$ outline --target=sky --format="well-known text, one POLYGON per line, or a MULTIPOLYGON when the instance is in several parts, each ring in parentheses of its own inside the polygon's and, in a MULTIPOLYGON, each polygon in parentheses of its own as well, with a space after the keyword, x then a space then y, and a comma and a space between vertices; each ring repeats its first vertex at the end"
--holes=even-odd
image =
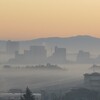
POLYGON ((24 39, 22 40, 29 39, 45 37, 68 37, 78 35, 89 35, 97 37, 100 37, 100 0, 0 0, 0 39, 17 39, 19 40, 24 39))

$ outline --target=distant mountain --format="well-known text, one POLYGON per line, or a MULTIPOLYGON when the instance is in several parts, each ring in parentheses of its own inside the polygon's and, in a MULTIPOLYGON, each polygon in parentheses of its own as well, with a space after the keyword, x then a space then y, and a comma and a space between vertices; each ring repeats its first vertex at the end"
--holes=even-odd
POLYGON ((26 41, 20 43, 25 46, 26 44, 26 46, 35 45, 45 45, 49 47, 53 47, 56 46, 60 47, 64 47, 68 50, 66 51, 73 52, 78 52, 80 50, 88 51, 96 53, 100 53, 100 38, 98 38, 86 35, 78 35, 80 36, 76 36, 64 38, 53 37, 47 38, 42 38, 26 41))
MULTIPOLYGON (((53 48, 55 46, 61 47, 65 47, 66 48, 68 52, 78 52, 80 50, 89 51, 91 52, 100 54, 100 38, 93 37, 91 36, 84 35, 80 35, 78 36, 69 37, 63 38, 55 37, 45 38, 41 38, 30 40, 24 41, 20 41, 19 40, 21 49, 26 49, 33 45, 44 45, 50 48, 53 48)), ((0 41, 0 49, 4 48, 3 44, 5 44, 5 41, 0 41)))

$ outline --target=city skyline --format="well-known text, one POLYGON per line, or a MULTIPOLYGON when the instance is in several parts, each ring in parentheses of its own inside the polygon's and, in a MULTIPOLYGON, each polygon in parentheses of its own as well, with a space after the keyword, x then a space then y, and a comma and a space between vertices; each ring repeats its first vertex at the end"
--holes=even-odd
POLYGON ((78 35, 90 35, 96 37, 100 37, 100 28, 99 30, 100 22, 100 13, 99 15, 100 9, 100 1, 98 0, 75 0, 62 0, 64 1, 59 0, 55 1, 57 0, 0 0, 0 39, 4 39, 9 40, 7 39, 16 40, 27 40, 36 38, 49 37, 68 37, 78 35))

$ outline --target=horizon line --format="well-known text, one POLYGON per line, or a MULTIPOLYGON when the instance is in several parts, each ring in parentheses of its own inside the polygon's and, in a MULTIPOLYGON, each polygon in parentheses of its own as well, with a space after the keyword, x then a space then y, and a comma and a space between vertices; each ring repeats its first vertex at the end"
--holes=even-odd
POLYGON ((100 39, 100 37, 98 37, 91 35, 75 35, 71 36, 65 36, 67 37, 61 36, 57 36, 59 37, 53 36, 44 37, 40 37, 29 39, 0 39, 0 41, 10 41, 8 40, 13 41, 27 41, 40 39, 44 39, 48 38, 46 39, 53 38, 60 38, 64 39, 68 38, 81 37, 88 37, 100 39))

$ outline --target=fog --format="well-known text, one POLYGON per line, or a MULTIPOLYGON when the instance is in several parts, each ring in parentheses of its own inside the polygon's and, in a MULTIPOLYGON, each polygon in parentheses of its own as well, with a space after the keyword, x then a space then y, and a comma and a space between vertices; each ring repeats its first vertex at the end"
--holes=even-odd
POLYGON ((0 91, 7 91, 10 89, 20 89, 24 90, 28 85, 32 90, 36 91, 44 89, 51 90, 53 90, 69 88, 75 87, 83 85, 84 81, 84 74, 86 73, 93 72, 93 70, 89 68, 95 64, 100 64, 100 52, 99 54, 100 49, 98 45, 100 44, 100 39, 94 37, 88 36, 74 36, 76 37, 64 38, 50 38, 38 39, 26 41, 4 41, 0 42, 0 49, 1 47, 0 54, 0 91), (28 66, 27 68, 19 68, 15 68, 15 66, 19 66, 21 65, 28 66), (28 68, 30 66, 32 67, 33 65, 37 65, 38 70, 33 69, 35 68, 28 68), (13 67, 9 68, 4 68, 4 65, 10 65, 13 67), (49 63, 49 64, 51 66, 45 65, 49 63))
POLYGON ((2 91, 6 91, 10 89, 25 89, 28 85, 31 89, 35 90, 48 89, 62 89, 66 87, 67 88, 74 87, 78 85, 83 83, 83 74, 87 72, 91 72, 93 71, 88 69, 93 65, 87 64, 74 64, 70 65, 66 64, 68 65, 58 65, 61 67, 67 70, 55 71, 57 70, 38 70, 22 68, 16 69, 18 68, 12 68, 8 69, 4 68, 3 67, 1 64, 0 71, 0 90, 2 91))

